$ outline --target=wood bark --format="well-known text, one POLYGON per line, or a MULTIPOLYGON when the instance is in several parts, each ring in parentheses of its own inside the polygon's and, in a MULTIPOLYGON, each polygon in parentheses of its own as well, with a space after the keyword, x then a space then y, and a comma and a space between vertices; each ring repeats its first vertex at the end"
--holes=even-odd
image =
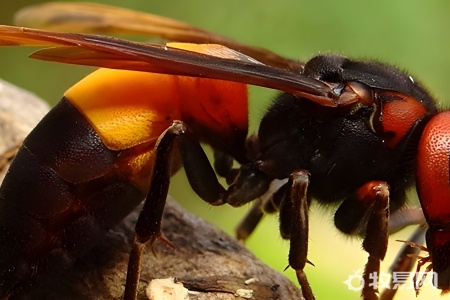
MULTIPOLYGON (((298 288, 283 275, 271 269, 260 261, 240 243, 212 225, 186 212, 169 197, 163 219, 163 233, 172 244, 173 248, 162 242, 156 242, 153 251, 147 249, 143 262, 138 299, 149 299, 146 290, 152 279, 175 278, 175 282, 180 282, 189 290, 188 299, 301 299, 301 294, 298 288)), ((134 224, 140 209, 138 208, 112 230, 85 256, 69 269, 49 284, 35 286, 21 295, 18 299, 120 299, 123 292, 131 240, 133 236, 134 224)), ((0 153, 7 162, 8 157, 5 153, 17 146, 47 111, 49 107, 34 96, 1 80, 0 82, 0 153)), ((156 296, 155 300, 166 299, 187 299, 183 295, 176 296, 173 291, 171 296, 156 296)), ((6 165, 2 167, 3 174, 7 169, 6 165)), ((153 292, 158 290, 152 287, 153 292)))

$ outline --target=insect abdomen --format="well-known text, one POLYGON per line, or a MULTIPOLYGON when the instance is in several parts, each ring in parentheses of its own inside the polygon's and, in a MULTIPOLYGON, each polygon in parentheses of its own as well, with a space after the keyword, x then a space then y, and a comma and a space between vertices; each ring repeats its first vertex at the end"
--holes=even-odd
POLYGON ((37 274, 42 278, 48 278, 44 274, 51 274, 66 267, 74 260, 89 250, 98 237, 129 213, 144 197, 143 193, 125 176, 114 166, 121 162, 118 158, 119 152, 106 148, 97 133, 67 99, 63 99, 38 125, 27 138, 17 154, 6 176, 0 191, 0 296, 6 295, 20 283, 28 282, 37 274))

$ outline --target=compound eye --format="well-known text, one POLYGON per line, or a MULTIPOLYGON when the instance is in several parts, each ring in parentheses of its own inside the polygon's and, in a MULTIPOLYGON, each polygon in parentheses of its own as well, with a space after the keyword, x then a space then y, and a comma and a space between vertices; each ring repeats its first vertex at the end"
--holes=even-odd
POLYGON ((419 144, 417 158, 417 188, 422 207, 428 219, 427 221, 432 224, 437 223, 447 223, 448 216, 450 215, 450 124, 450 112, 446 111, 438 114, 429 121, 424 130, 419 144))

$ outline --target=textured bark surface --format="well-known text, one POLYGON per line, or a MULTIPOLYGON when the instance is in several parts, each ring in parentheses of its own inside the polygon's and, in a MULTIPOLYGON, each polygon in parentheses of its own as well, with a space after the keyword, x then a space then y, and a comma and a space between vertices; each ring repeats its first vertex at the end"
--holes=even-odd
MULTIPOLYGON (((301 299, 300 291, 286 277, 263 264, 238 242, 210 224, 186 212, 172 200, 168 199, 163 222, 163 232, 174 248, 160 242, 155 243, 154 249, 156 257, 148 247, 144 258, 138 299, 149 299, 145 290, 151 280, 172 277, 189 289, 189 299, 301 299)), ((49 284, 36 287, 21 296, 20 299, 120 299, 123 293, 130 241, 133 236, 134 223, 139 212, 139 208, 98 242, 97 246, 71 268, 49 284)), ((47 106, 33 96, 0 80, 0 131, 2 138, 0 142, 0 152, 2 156, 10 149, 14 148, 47 110, 47 106)), ((173 296, 154 299, 185 299, 184 296, 173 296)), ((8 168, 2 167, 3 172, 8 168)))

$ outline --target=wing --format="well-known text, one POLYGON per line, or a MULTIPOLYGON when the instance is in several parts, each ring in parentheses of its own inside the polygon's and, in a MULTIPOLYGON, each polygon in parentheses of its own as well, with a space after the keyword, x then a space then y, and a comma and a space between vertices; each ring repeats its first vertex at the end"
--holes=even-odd
POLYGON ((68 3, 52 2, 24 8, 16 14, 15 21, 16 25, 59 32, 76 32, 102 34, 118 34, 155 36, 171 41, 204 44, 220 44, 252 57, 268 65, 283 68, 299 70, 303 67, 303 63, 280 56, 268 50, 259 47, 249 46, 219 35, 176 20, 156 15, 110 6, 95 3, 77 2, 68 3))
POLYGON ((138 43, 111 37, 82 34, 60 33, 4 25, 0 27, 0 46, 56 46, 52 48, 39 50, 30 56, 39 59, 66 63, 101 67, 199 77, 219 79, 255 85, 289 92, 306 98, 325 106, 333 106, 346 105, 357 101, 357 95, 348 90, 343 90, 342 86, 323 82, 302 74, 298 71, 283 69, 265 65, 246 55, 223 46, 211 45, 204 45, 196 49, 186 50, 178 48, 190 48, 184 44, 180 44, 176 47, 138 43), (210 48, 220 47, 222 51, 208 51, 210 48))

